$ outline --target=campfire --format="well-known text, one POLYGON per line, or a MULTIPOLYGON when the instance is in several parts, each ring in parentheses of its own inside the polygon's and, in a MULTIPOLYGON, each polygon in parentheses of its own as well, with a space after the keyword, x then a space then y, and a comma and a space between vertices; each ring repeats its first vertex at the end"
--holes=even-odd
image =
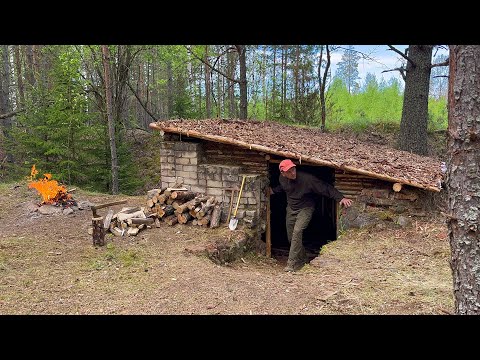
POLYGON ((35 165, 33 165, 31 170, 30 181, 28 187, 36 189, 40 196, 42 197, 42 202, 38 205, 50 205, 66 207, 75 206, 76 204, 75 200, 73 200, 72 195, 69 193, 64 185, 59 185, 57 181, 52 179, 52 175, 49 173, 45 173, 43 178, 39 180, 35 180, 38 173, 36 169, 35 165))

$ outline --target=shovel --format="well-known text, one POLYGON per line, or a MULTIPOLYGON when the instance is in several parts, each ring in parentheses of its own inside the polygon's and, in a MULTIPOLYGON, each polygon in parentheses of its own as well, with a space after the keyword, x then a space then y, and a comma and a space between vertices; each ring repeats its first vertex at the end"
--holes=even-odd
POLYGON ((234 213, 233 218, 230 219, 229 225, 229 229, 231 230, 235 230, 237 226, 238 222, 238 220, 236 217, 243 188, 246 176, 244 174, 243 176, 242 183, 240 189, 237 201, 236 207, 234 213))

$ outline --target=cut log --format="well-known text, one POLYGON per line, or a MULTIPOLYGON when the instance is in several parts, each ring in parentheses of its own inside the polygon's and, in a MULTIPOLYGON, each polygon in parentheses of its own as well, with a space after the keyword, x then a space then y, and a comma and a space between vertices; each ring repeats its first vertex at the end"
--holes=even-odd
POLYGON ((400 200, 404 200, 415 201, 418 199, 418 195, 414 193, 395 193, 393 196, 394 199, 400 200))
POLYGON ((401 191, 402 187, 402 184, 400 183, 395 183, 394 182, 393 187, 394 192, 398 192, 397 193, 401 191))
POLYGON ((147 199, 150 199, 154 196, 158 195, 162 193, 162 189, 154 188, 156 189, 154 189, 147 191, 147 199))
POLYGON ((114 227, 114 228, 110 230, 115 236, 123 236, 124 232, 124 230, 117 227, 114 227))
POLYGON ((215 203, 215 197, 210 197, 201 209, 197 214, 197 218, 204 217, 210 210, 214 205, 215 203))
POLYGON ((146 203, 147 207, 150 208, 154 207, 154 203, 152 199, 148 199, 146 203))
POLYGON ((140 230, 139 228, 134 228, 130 227, 127 232, 128 235, 131 236, 136 236, 140 230))
POLYGON ((193 199, 189 201, 186 203, 189 210, 195 209, 199 204, 203 202, 208 200, 209 197, 207 196, 198 196, 193 199))
POLYGON ((196 209, 191 209, 193 210, 189 210, 190 216, 191 214, 193 218, 196 218, 197 214, 195 210, 196 209))
POLYGON ((193 199, 188 201, 180 205, 175 211, 176 214, 180 214, 187 211, 193 209, 196 205, 194 204, 200 204, 201 198, 195 198, 193 199))
POLYGON ((211 213, 206 214, 204 217, 203 217, 200 219, 198 219, 198 224, 203 225, 201 226, 206 226, 210 223, 211 217, 211 213))
POLYGON ((219 227, 222 210, 221 206, 218 204, 216 204, 213 209, 210 221, 210 228, 214 228, 219 227))
POLYGON ((186 224, 188 221, 193 219, 193 216, 188 212, 184 212, 186 213, 178 214, 177 215, 178 223, 182 224, 186 224))
POLYGON ((173 215, 168 216, 165 218, 165 222, 169 225, 171 226, 177 223, 178 221, 177 215, 173 214, 173 215))
POLYGON ((184 187, 174 187, 170 188, 167 188, 166 191, 174 192, 175 191, 188 191, 188 189, 184 187))
POLYGON ((160 194, 162 195, 157 196, 157 203, 160 204, 164 204, 167 198, 168 197, 164 194, 160 194))
POLYGON ((195 198, 195 193, 191 191, 175 191, 169 196, 172 198, 178 200, 176 201, 180 200, 187 201, 192 199, 195 198))
POLYGON ((114 210, 110 209, 105 218, 104 225, 103 223, 104 229, 108 229, 110 226, 111 221, 113 216, 113 211, 114 210))
POLYGON ((162 208, 160 208, 157 212, 158 216, 161 218, 163 218, 171 215, 174 214, 175 209, 174 209, 172 205, 167 205, 162 208))
POLYGON ((93 245, 96 246, 96 245, 103 246, 105 245, 105 231, 103 217, 93 217, 92 220, 93 232, 92 237, 93 241, 93 245))
POLYGON ((137 224, 135 225, 142 224, 153 224, 155 220, 152 218, 131 218, 127 220, 128 225, 137 224))
POLYGON ((123 222, 124 221, 131 218, 146 218, 146 217, 143 211, 139 211, 131 213, 119 213, 117 214, 117 218, 118 220, 123 222))
POLYGON ((117 214, 120 213, 130 214, 135 212, 143 210, 139 207, 126 207, 121 209, 117 214))

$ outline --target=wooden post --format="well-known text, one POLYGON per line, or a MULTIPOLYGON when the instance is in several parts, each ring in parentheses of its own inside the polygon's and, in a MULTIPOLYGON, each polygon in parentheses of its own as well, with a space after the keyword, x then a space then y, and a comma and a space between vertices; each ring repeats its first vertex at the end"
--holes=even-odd
POLYGON ((97 214, 97 210, 103 208, 108 207, 113 205, 122 204, 127 202, 127 200, 123 200, 99 205, 91 206, 92 214, 92 218, 93 232, 92 237, 94 246, 98 245, 103 247, 105 244, 105 236, 106 230, 110 224, 111 219, 111 215, 107 213, 107 217, 105 220, 105 225, 103 221, 105 219, 97 214))
POLYGON ((94 217, 93 219, 92 217, 93 232, 92 236, 93 240, 93 245, 96 246, 96 245, 103 246, 105 245, 105 235, 106 229, 104 228, 103 217, 94 217))

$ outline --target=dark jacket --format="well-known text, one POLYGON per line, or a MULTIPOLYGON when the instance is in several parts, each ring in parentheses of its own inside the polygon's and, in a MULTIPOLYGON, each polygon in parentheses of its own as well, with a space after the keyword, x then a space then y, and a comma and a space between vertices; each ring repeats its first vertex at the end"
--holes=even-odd
POLYGON ((343 199, 344 195, 334 187, 326 182, 309 173, 304 172, 300 170, 297 170, 296 175, 296 179, 292 180, 280 175, 279 179, 280 184, 272 189, 274 193, 285 192, 287 196, 287 202, 289 207, 294 211, 302 208, 311 207, 315 207, 315 200, 312 194, 319 194, 339 201, 343 199))

